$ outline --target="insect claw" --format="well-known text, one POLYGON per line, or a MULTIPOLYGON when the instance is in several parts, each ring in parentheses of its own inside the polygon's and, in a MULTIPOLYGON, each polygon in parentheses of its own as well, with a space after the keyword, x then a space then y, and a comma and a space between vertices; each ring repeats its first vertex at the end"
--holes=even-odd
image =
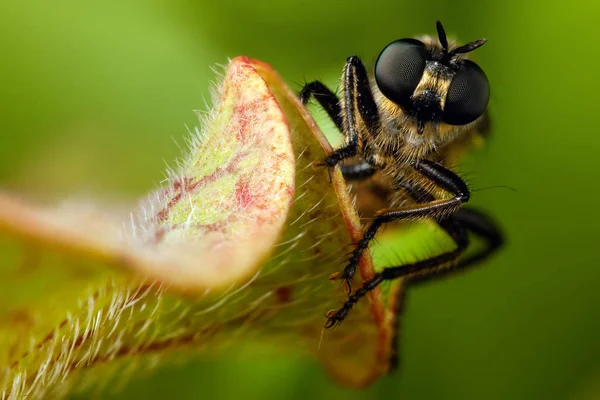
POLYGON ((327 163, 323 160, 319 160, 317 161, 313 161, 311 164, 312 167, 316 169, 327 166, 327 163))
POLYGON ((345 281, 344 284, 347 295, 350 295, 352 291, 352 278, 348 276, 347 276, 346 272, 336 272, 331 275, 330 276, 329 280, 332 281, 343 279, 345 281))
POLYGON ((332 176, 333 168, 335 167, 335 163, 332 164, 332 163, 329 157, 326 158, 321 160, 315 161, 312 162, 311 165, 313 169, 319 169, 323 167, 327 167, 328 168, 329 180, 331 184, 332 182, 332 176))
POLYGON ((349 297, 352 292, 352 288, 351 279, 347 277, 345 280, 346 290, 347 295, 348 295, 349 297))
POLYGON ((328 329, 338 325, 341 321, 338 315, 338 311, 336 310, 330 310, 324 315, 327 319, 327 321, 324 326, 324 329, 328 329))

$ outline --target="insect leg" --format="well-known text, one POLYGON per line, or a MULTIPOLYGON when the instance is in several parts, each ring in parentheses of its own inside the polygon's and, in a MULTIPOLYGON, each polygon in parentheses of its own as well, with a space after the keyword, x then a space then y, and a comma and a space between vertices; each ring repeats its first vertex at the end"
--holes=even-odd
MULTIPOLYGON (((486 246, 477 252, 459 260, 452 268, 439 270, 435 273, 419 275, 408 277, 391 293, 393 297, 389 304, 393 319, 390 323, 392 331, 388 356, 389 368, 388 372, 395 370, 399 364, 399 338, 401 327, 401 316, 405 307, 405 296, 408 286, 428 282, 436 278, 448 276, 472 266, 486 259, 503 245, 503 236, 496 224, 491 218, 479 211, 469 208, 460 208, 457 213, 448 217, 444 220, 438 221, 438 225, 447 232, 449 236, 453 239, 458 247, 461 236, 461 229, 465 229, 469 232, 481 237, 486 241, 486 246)), ((433 201, 434 197, 423 189, 408 182, 403 181, 398 184, 411 198, 416 203, 433 201)))
POLYGON ((342 106, 342 130, 345 134, 347 142, 345 146, 337 149, 317 165, 332 167, 338 164, 342 160, 354 156, 358 153, 360 127, 362 123, 372 136, 377 133, 379 122, 379 113, 371 90, 367 72, 361 60, 356 56, 352 56, 347 59, 342 76, 343 94, 340 105, 342 106))
MULTIPOLYGON (((446 218, 456 220, 464 229, 486 241, 485 247, 472 254, 465 258, 461 259, 457 265, 451 271, 456 272, 486 259, 504 245, 504 236, 501 230, 495 221, 485 213, 470 207, 462 207, 453 215, 446 218)), ((399 185, 409 194, 413 201, 420 203, 433 201, 435 197, 418 187, 405 182, 400 182, 399 185)), ((454 239, 455 235, 450 226, 443 221, 438 221, 438 225, 443 229, 454 239)), ((421 281, 428 280, 426 276, 418 276, 410 281, 421 281)))
POLYGON ((399 344, 401 329, 401 324, 402 322, 401 317, 404 311, 406 304, 406 298, 407 286, 405 280, 399 284, 396 290, 391 292, 392 297, 389 302, 390 306, 390 310, 392 314, 392 318, 389 323, 392 330, 390 340, 390 346, 388 354, 388 373, 396 370, 399 364, 399 344))
MULTIPOLYGON (((343 122, 339 100, 336 94, 319 81, 313 81, 305 85, 299 93, 299 98, 303 104, 307 104, 312 96, 318 101, 321 106, 327 113, 330 118, 335 124, 338 129, 343 133, 343 122)), ((366 162, 355 164, 341 166, 342 173, 344 178, 354 180, 362 180, 370 177, 377 171, 372 165, 366 162)))
POLYGON ((328 319, 325 325, 326 329, 341 323, 355 304, 370 291, 376 288, 381 282, 400 278, 417 274, 429 274, 441 269, 450 268, 457 262, 458 258, 466 249, 469 243, 468 236, 465 230, 455 221, 448 218, 445 222, 452 225, 453 232, 457 233, 454 238, 457 243, 457 247, 453 250, 441 254, 421 261, 385 268, 371 278, 363 283, 362 287, 358 289, 353 293, 339 310, 327 314, 328 319))
POLYGON ((470 193, 466 184, 460 177, 450 170, 434 162, 426 160, 422 160, 418 163, 411 164, 415 170, 443 189, 455 196, 448 199, 437 199, 397 209, 388 209, 380 210, 377 214, 352 253, 343 272, 332 275, 330 279, 344 279, 347 286, 348 293, 351 293, 351 281, 355 273, 362 254, 367 248, 381 226, 392 221, 425 218, 441 219, 456 212, 463 203, 469 201, 470 193))
POLYGON ((336 94, 319 81, 314 81, 306 84, 301 90, 299 96, 302 103, 306 105, 312 96, 318 101, 321 106, 327 113, 330 118, 334 123, 340 132, 343 132, 343 123, 340 105, 340 101, 336 94))
MULTIPOLYGON (((391 308, 393 319, 390 323, 392 327, 392 334, 388 356, 390 373, 399 366, 399 355, 398 344, 401 326, 401 315, 405 306, 405 295, 408 287, 432 281, 437 278, 449 276, 473 266, 486 259, 501 247, 504 241, 502 233, 496 224, 491 218, 479 211, 469 208, 461 208, 455 215, 449 216, 447 220, 455 221, 458 225, 443 220, 438 224, 455 240, 461 236, 460 230, 455 230, 457 226, 486 240, 486 246, 473 254, 461 259, 451 268, 438 270, 429 274, 421 274, 407 277, 393 293, 391 308)), ((418 194, 409 188, 405 188, 415 200, 419 195, 422 199, 424 194, 418 194)))
MULTIPOLYGON (((451 269, 438 271, 430 275, 419 275, 409 278, 409 283, 412 285, 431 281, 436 278, 448 276, 473 266, 487 259, 500 248, 504 243, 504 237, 501 231, 495 222, 488 216, 480 211, 475 210, 471 208, 462 208, 454 215, 448 218, 455 219, 463 228, 483 239, 486 243, 485 247, 463 258, 451 269)), ((452 236, 452 235, 443 225, 442 227, 452 236)))
MULTIPOLYGON (((399 346, 399 339, 401 331, 402 315, 406 305, 406 294, 410 278, 405 278, 394 291, 390 292, 392 297, 390 303, 390 310, 392 314, 392 320, 390 321, 391 331, 390 346, 388 354, 388 374, 397 369, 399 365, 399 357, 400 353, 399 346)), ((405 191, 415 203, 430 202, 436 200, 433 196, 422 188, 405 181, 402 181, 397 184, 405 191)), ((453 240, 460 236, 457 231, 453 231, 448 224, 442 224, 438 223, 450 236, 453 240)), ((462 209, 457 212, 462 212, 462 209)), ((452 216, 447 218, 454 218, 452 216)), ((458 245, 455 240, 455 244, 458 245)))

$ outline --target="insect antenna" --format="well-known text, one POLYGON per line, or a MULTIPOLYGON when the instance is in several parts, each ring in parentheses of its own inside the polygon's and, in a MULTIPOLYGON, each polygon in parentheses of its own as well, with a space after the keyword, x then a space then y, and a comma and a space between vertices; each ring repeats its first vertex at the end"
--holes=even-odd
POLYGON ((450 53, 451 55, 458 54, 462 54, 470 52, 480 47, 488 41, 487 37, 482 39, 476 40, 459 47, 455 49, 450 53))
POLYGON ((462 54, 470 52, 480 47, 485 44, 489 40, 486 38, 484 38, 470 42, 455 49, 449 52, 448 49, 448 42, 446 33, 441 22, 438 19, 436 22, 436 26, 439 40, 442 47, 442 59, 446 60, 450 59, 453 55, 458 54, 462 54))
POLYGON ((442 24, 441 21, 437 20, 436 22, 436 26, 439 40, 442 47, 444 56, 448 55, 448 43, 446 34, 442 24))

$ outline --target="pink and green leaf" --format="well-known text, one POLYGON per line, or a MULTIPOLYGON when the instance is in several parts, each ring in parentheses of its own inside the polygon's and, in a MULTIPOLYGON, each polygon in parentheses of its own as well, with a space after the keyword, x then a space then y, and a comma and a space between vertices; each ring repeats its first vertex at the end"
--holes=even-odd
MULTIPOLYGON (((379 290, 371 292, 367 301, 360 302, 340 328, 323 332, 324 312, 340 307, 346 296, 342 286, 330 284, 328 277, 342 268, 344 255, 360 237, 360 224, 339 170, 316 170, 310 165, 332 150, 303 105, 267 64, 242 57, 231 61, 215 101, 215 107, 192 140, 190 152, 164 186, 144 199, 126 219, 87 205, 38 206, 9 194, 0 194, 0 337, 0 359, 5 368, 2 398, 58 396, 140 372, 152 365, 180 362, 242 341, 280 343, 285 350, 314 355, 342 382, 353 387, 364 386, 387 371, 393 317, 379 290)), ((356 285, 374 273, 369 254, 364 255, 356 285)))

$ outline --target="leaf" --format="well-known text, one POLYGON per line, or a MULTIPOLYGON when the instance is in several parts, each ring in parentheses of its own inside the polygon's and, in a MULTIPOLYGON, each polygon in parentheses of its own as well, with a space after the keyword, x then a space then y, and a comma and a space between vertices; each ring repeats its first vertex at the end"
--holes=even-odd
MULTIPOLYGON (((181 362, 246 340, 277 344, 290 351, 312 354, 341 382, 354 387, 366 385, 387 371, 393 316, 385 309, 379 289, 369 294, 369 301, 360 302, 340 328, 323 332, 324 312, 340 307, 346 296, 342 288, 329 282, 327 277, 342 268, 344 255, 360 237, 360 224, 339 169, 329 173, 311 167, 311 162, 323 158, 331 148, 304 107, 268 65, 241 56, 230 62, 214 108, 192 140, 190 152, 165 187, 148 196, 127 220, 90 205, 67 203, 57 207, 33 205, 12 195, 0 194, 0 247, 3 255, 0 273, 0 356, 5 368, 2 398, 62 396, 72 392, 123 381, 159 363, 181 362)), ((367 279, 374 273, 368 253, 360 264, 360 278, 367 279)))

